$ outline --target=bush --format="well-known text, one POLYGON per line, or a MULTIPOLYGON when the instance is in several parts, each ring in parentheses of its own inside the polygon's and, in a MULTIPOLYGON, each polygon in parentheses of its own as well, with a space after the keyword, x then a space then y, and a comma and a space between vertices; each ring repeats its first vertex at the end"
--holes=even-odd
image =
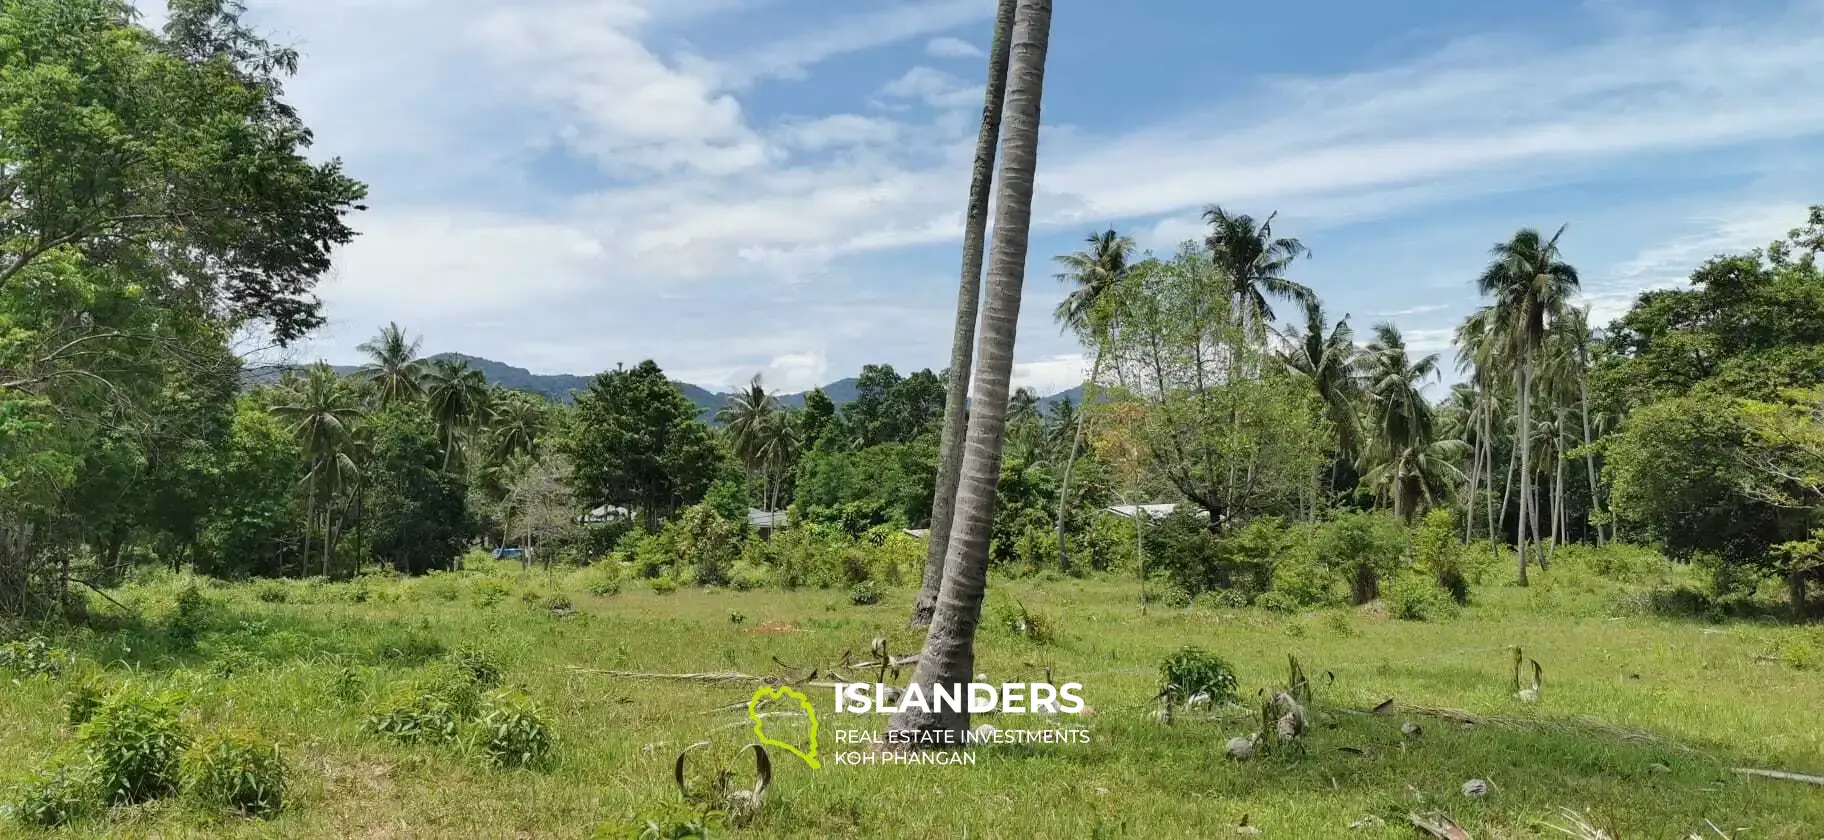
POLYGON ((180 649, 193 648, 199 637, 209 627, 214 605, 204 596, 194 583, 180 591, 175 600, 175 608, 166 625, 166 633, 180 649))
POLYGON ((285 604, 289 599, 289 589, 284 583, 277 581, 264 581, 255 588, 255 597, 262 602, 274 604, 285 604))
POLYGON ((91 718, 78 729, 77 740, 94 766, 99 789, 111 803, 136 803, 166 795, 177 790, 179 778, 179 757, 190 742, 178 715, 178 703, 172 695, 152 696, 130 686, 112 694, 95 709, 91 718))
POLYGON ((678 581, 670 577, 658 577, 650 580, 649 585, 650 589, 655 593, 661 595, 668 595, 676 592, 679 587, 678 581))
POLYGON ((490 696, 474 731, 474 743, 489 765, 496 767, 539 767, 547 762, 554 746, 554 738, 549 724, 532 703, 523 697, 503 692, 490 696))
POLYGON ((486 577, 475 584, 473 598, 476 605, 482 608, 490 608, 504 601, 512 593, 512 587, 506 581, 492 577, 486 577))
POLYGON ((1469 582, 1463 563, 1464 546, 1458 541, 1456 519, 1451 510, 1444 508, 1435 508, 1428 512, 1420 526, 1413 535, 1413 546, 1418 566, 1431 576, 1439 587, 1445 590, 1456 604, 1467 604, 1469 599, 1469 582))
POLYGON ((277 813, 284 807, 288 768, 278 746, 243 735, 229 735, 211 738, 190 749, 183 757, 183 781, 186 792, 201 802, 215 807, 235 810, 246 816, 263 817, 277 813))
POLYGON ((1213 705, 1238 701, 1238 680, 1231 665, 1221 658, 1197 648, 1187 646, 1165 658, 1161 664, 1162 692, 1174 702, 1181 702, 1198 693, 1208 693, 1213 705))
POLYGON ((43 636, 33 636, 25 640, 10 642, 0 646, 0 669, 9 670, 24 676, 59 676, 74 658, 67 651, 53 646, 43 636))
POLYGON ((1340 514, 1319 532, 1316 546, 1318 562, 1339 574, 1349 582, 1351 603, 1360 605, 1379 598, 1379 581, 1399 569, 1405 541, 1400 524, 1389 515, 1362 511, 1348 511, 1340 514))
POLYGON ((502 683, 503 670, 499 664, 486 654, 470 648, 462 648, 451 654, 447 661, 449 665, 466 675, 476 685, 489 688, 496 688, 502 683))
POLYGON ((730 586, 738 591, 749 591, 765 588, 773 582, 773 578, 767 567, 754 565, 744 561, 735 565, 731 571, 730 578, 730 586))
POLYGON ((446 646, 438 639, 419 632, 407 630, 379 641, 373 646, 376 657, 385 661, 411 665, 417 665, 437 659, 446 653, 446 646))
POLYGON ((1049 617, 1042 613, 1027 608, 1020 602, 1015 600, 1010 603, 1004 603, 1000 610, 1000 620, 1003 627, 1015 636, 1040 645, 1052 644, 1056 639, 1055 627, 1049 617))
POLYGON ((108 695, 103 683, 99 680, 90 680, 79 685, 65 702, 66 720, 73 727, 81 725, 91 720, 108 695))
POLYGON ((1399 619, 1413 621, 1426 621, 1454 617, 1457 610, 1457 603, 1447 591, 1426 575, 1415 573, 1406 573, 1398 576, 1388 588, 1385 600, 1390 608, 1390 614, 1399 619))
POLYGON ((56 828, 80 818, 90 810, 97 793, 92 768, 84 764, 58 761, 44 769, 34 772, 18 785, 6 807, 14 819, 28 827, 46 829, 56 828))
POLYGON ((849 596, 851 604, 858 606, 871 606, 879 603, 882 598, 882 589, 873 579, 856 584, 850 591, 849 596))

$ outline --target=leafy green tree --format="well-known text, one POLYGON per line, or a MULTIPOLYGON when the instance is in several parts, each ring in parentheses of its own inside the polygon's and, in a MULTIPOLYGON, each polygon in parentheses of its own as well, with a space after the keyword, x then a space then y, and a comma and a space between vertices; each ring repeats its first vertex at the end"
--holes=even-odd
POLYGON ((558 448, 572 463, 571 480, 579 499, 638 508, 650 527, 656 527, 659 517, 700 501, 721 470, 725 457, 707 426, 696 419, 696 408, 654 362, 648 359, 633 369, 619 369, 599 374, 576 400, 568 435, 558 448))
POLYGON ((438 425, 420 409, 410 406, 397 406, 377 412, 368 418, 372 436, 365 517, 371 532, 372 556, 409 575, 451 568, 473 531, 466 501, 466 485, 461 475, 445 469, 438 425))
POLYGON ((821 388, 814 388, 804 394, 804 411, 797 417, 801 445, 806 451, 818 448, 826 440, 826 435, 836 421, 837 413, 835 404, 821 388))
POLYGON ((307 526, 297 504, 295 491, 297 466, 304 461, 303 451, 288 428, 254 399, 243 399, 236 408, 226 446, 210 462, 214 501, 202 522, 197 571, 222 578, 282 575, 290 563, 302 563, 298 544, 307 526))

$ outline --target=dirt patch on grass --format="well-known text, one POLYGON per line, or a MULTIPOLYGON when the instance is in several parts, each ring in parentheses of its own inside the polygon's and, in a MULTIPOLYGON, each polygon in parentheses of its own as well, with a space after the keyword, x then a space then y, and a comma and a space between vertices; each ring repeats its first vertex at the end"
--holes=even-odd
POLYGON ((793 632, 800 630, 796 626, 784 621, 774 620, 745 629, 747 633, 772 635, 793 632))

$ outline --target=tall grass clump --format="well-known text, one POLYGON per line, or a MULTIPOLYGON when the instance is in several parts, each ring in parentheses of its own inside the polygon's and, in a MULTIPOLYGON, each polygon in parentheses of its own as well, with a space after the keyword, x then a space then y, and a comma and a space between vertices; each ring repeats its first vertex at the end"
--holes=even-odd
POLYGON ((284 807, 287 788, 288 766, 277 746, 247 735, 234 734, 210 737, 186 752, 182 762, 182 777, 185 791, 202 803, 253 817, 265 817, 277 813, 284 807))
POLYGON ((129 685, 107 697, 94 711, 89 720, 78 728, 77 741, 93 765, 100 790, 110 803, 131 804, 169 795, 179 788, 179 758, 191 740, 180 719, 178 696, 169 693, 154 695, 129 685))

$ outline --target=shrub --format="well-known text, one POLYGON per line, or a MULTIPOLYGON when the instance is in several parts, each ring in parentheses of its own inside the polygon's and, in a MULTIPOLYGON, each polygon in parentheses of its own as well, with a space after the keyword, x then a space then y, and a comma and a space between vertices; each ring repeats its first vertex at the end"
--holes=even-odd
POLYGON ((465 716, 450 699, 418 686, 408 686, 401 689, 395 689, 391 702, 384 708, 369 716, 364 722, 364 727, 368 732, 402 744, 435 743, 448 743, 457 740, 465 716))
POLYGON ((73 658, 67 651, 53 646, 43 636, 33 636, 25 640, 10 642, 0 646, 0 667, 25 676, 59 676, 73 658))
POLYGON ((849 595, 850 603, 857 606, 871 606, 879 603, 882 598, 882 590, 878 583, 872 580, 868 580, 857 584, 851 588, 849 595))
POLYGON ((1003 603, 1000 610, 1001 625, 1012 634, 1036 644, 1044 645, 1053 643, 1056 639, 1055 627, 1049 617, 1042 613, 1027 608, 1020 602, 1015 600, 1010 603, 1003 603))
POLYGON ((540 604, 541 609, 552 612, 565 612, 573 610, 573 602, 566 596, 559 594, 544 599, 540 604))
POLYGON ((106 698, 107 694, 103 683, 97 679, 92 679, 77 686, 65 703, 66 719, 70 726, 79 726, 91 720, 106 698))
POLYGON ((77 741, 93 764, 99 788, 110 803, 136 803, 159 797, 175 791, 178 785, 179 757, 190 742, 178 714, 178 703, 173 695, 152 696, 130 686, 110 695, 95 710, 91 718, 78 729, 77 741))
POLYGON ((1388 588, 1385 599, 1390 608, 1390 614, 1399 619, 1413 621, 1427 621, 1453 617, 1457 609, 1457 602, 1453 600, 1450 593, 1438 586, 1435 581, 1424 575, 1416 573, 1399 575, 1388 588))
POLYGON ((1213 704, 1232 703, 1239 699, 1237 678, 1230 664, 1221 658, 1197 648, 1187 646, 1168 656, 1161 662, 1162 691, 1174 702, 1181 702, 1198 693, 1208 693, 1213 704))
POLYGON ((1463 548, 1456 535, 1457 531, 1456 519, 1451 510, 1444 508, 1435 508, 1428 512, 1420 526, 1413 535, 1413 547, 1418 566, 1432 576, 1438 587, 1444 589, 1457 604, 1467 604, 1469 599, 1469 582, 1462 562, 1463 548))
POLYGON ((289 589, 284 583, 277 581, 264 581, 255 588, 255 597, 262 602, 274 604, 285 604, 289 598, 289 589))
POLYGON ((382 639, 375 643, 373 651, 377 658, 391 662, 413 665, 420 664, 434 660, 444 655, 446 651, 445 645, 436 638, 419 632, 406 630, 382 639))
POLYGON ((356 702, 364 698, 369 677, 368 669, 358 666, 345 666, 337 670, 330 683, 330 695, 340 701, 346 703, 356 702))
POLYGON ((489 765, 496 767, 539 767, 547 762, 554 746, 554 737, 548 722, 531 702, 522 696, 502 692, 489 697, 474 731, 474 743, 489 765))
POLYGON ((670 577, 658 577, 650 580, 649 585, 652 591, 660 595, 668 595, 674 593, 679 587, 678 581, 670 577))
POLYGON ((1379 581, 1398 570, 1404 547, 1404 538, 1399 523, 1388 515, 1362 511, 1349 511, 1340 514, 1319 532, 1316 548, 1319 562, 1345 577, 1349 582, 1351 602, 1359 605, 1379 598, 1379 581))
POLYGON ((772 576, 768 569, 763 566, 752 565, 744 561, 735 565, 731 571, 730 578, 730 586, 738 591, 750 591, 767 587, 773 580, 772 576))
POLYGON ((1164 606, 1181 609, 1190 607, 1193 602, 1194 598, 1192 591, 1175 582, 1168 581, 1161 589, 1158 599, 1164 606))
POLYGON ((618 577, 599 577, 589 583, 587 589, 590 594, 599 597, 606 597, 619 594, 621 590, 621 583, 618 577))
POLYGON ((183 781, 186 792, 205 804, 237 811, 248 816, 263 817, 277 813, 284 807, 288 770, 287 765, 278 747, 244 735, 228 735, 211 738, 186 751, 183 760, 183 781))
POLYGON ((59 827, 80 818, 90 810, 97 793, 92 768, 87 764, 55 761, 50 766, 32 773, 16 787, 6 808, 15 820, 28 827, 46 829, 59 827))
POLYGON ((194 583, 180 591, 175 600, 175 608, 166 625, 167 634, 180 648, 187 649, 193 647, 200 636, 209 626, 213 605, 201 592, 194 583))
POLYGON ((496 689, 502 682, 503 670, 496 661, 484 653, 470 648, 462 648, 451 654, 447 661, 449 665, 466 675, 476 685, 496 689))
POLYGON ((504 601, 512 592, 511 586, 505 581, 492 577, 485 577, 475 585, 473 598, 476 605, 482 608, 490 608, 504 601))

